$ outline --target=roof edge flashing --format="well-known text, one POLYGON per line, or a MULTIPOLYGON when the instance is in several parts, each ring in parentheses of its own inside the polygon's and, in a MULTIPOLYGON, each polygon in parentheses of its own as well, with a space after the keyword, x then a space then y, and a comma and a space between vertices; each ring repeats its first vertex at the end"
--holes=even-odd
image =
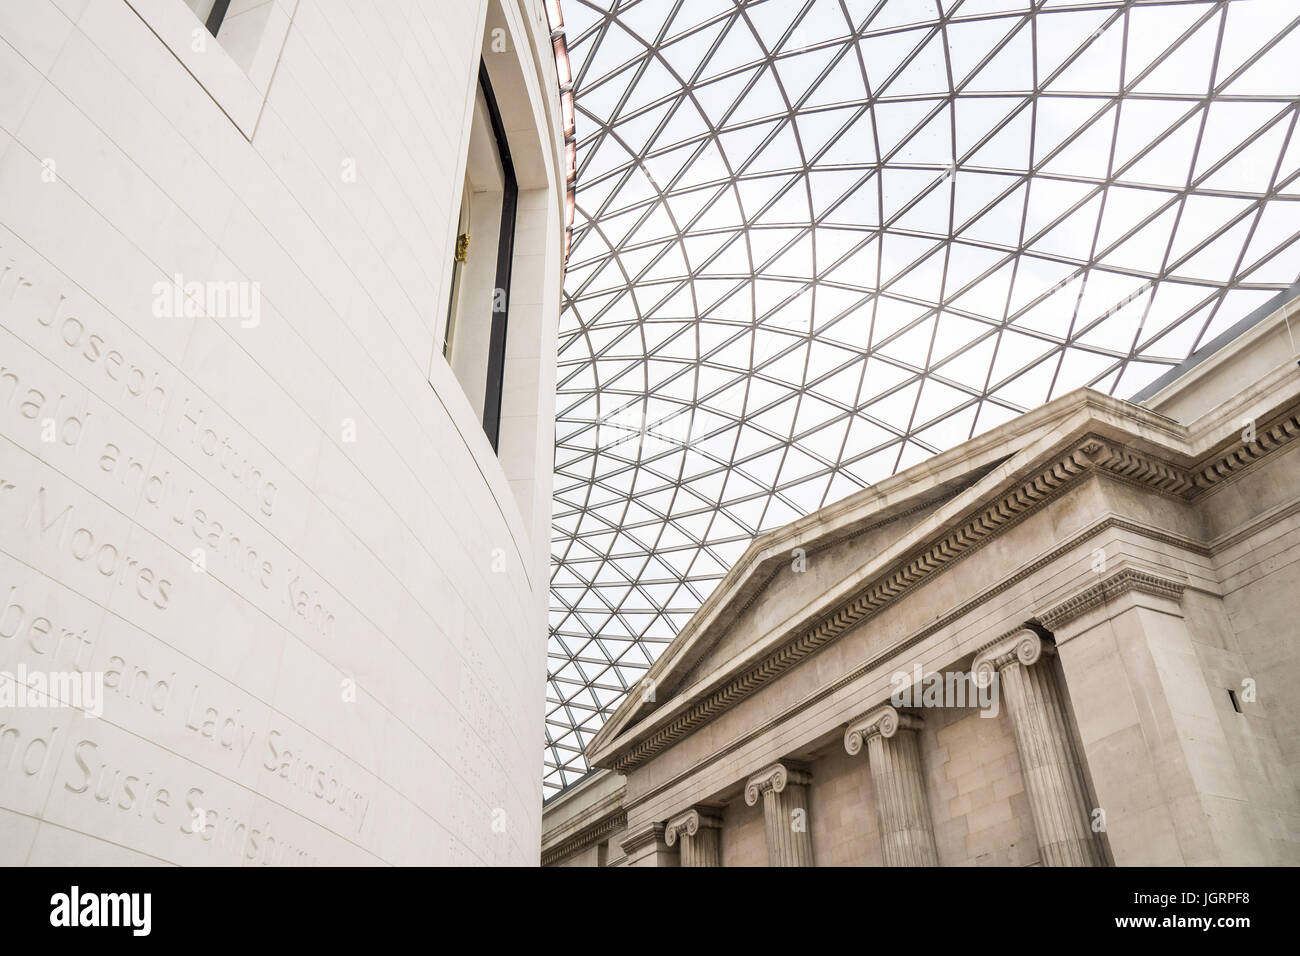
POLYGON ((1176 391, 1188 383, 1183 380, 1211 359, 1224 357, 1226 348, 1253 330, 1264 331, 1266 320, 1276 315, 1282 316, 1282 321, 1288 321, 1291 315, 1300 313, 1300 279, 1291 286, 1280 292, 1175 366, 1132 396, 1129 401, 1149 407, 1156 408, 1176 391))

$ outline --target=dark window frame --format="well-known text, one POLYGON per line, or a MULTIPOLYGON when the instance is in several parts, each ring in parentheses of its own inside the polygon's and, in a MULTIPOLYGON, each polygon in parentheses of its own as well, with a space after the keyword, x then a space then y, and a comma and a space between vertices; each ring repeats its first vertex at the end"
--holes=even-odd
POLYGON ((207 18, 205 25, 212 36, 216 37, 229 8, 231 0, 215 0, 207 18))
POLYGON ((517 211, 518 187, 504 125, 485 62, 481 58, 478 81, 483 93, 503 170, 504 183, 490 334, 483 417, 484 430, 495 453, 499 452, 500 426, 508 323, 509 301, 517 211))

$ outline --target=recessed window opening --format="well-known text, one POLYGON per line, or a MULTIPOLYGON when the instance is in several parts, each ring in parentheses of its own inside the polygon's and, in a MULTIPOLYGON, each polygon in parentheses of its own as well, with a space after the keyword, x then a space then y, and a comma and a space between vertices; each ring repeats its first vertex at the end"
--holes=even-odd
POLYGON ((206 28, 215 38, 229 9, 231 0, 187 0, 192 9, 204 19, 206 28), (200 11, 205 6, 209 7, 206 17, 203 17, 200 11))
POLYGON ((509 296, 517 207, 518 189, 505 130, 486 66, 481 63, 453 254, 451 287, 442 351, 480 419, 495 452, 498 448, 508 323, 509 296))
POLYGON ((267 27, 275 11, 275 0, 184 0, 213 37, 218 38, 221 47, 246 73, 252 69, 268 32, 267 27))

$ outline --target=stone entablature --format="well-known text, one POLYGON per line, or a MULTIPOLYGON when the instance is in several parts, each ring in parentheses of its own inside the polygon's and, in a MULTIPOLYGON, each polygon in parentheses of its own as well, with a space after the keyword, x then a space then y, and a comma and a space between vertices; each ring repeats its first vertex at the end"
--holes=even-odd
POLYGON ((635 832, 622 842, 621 847, 625 855, 630 857, 638 851, 650 846, 661 843, 666 843, 666 825, 662 823, 654 823, 635 832))
POLYGON ((541 855, 541 865, 546 866, 553 865, 581 850, 591 846, 626 826, 627 820, 626 812, 620 808, 618 811, 587 826, 562 842, 544 850, 541 855))
POLYGON ((1137 590, 1178 601, 1186 586, 1186 582, 1180 582, 1164 575, 1130 567, 1126 567, 1101 581, 1087 588, 1068 599, 1042 612, 1038 617, 1043 626, 1053 631, 1100 605, 1130 590, 1137 590))
POLYGON ((543 866, 557 865, 585 851, 604 844, 608 861, 615 861, 623 856, 619 843, 628 822, 624 805, 624 786, 621 778, 598 771, 544 806, 541 848, 541 862, 543 866))

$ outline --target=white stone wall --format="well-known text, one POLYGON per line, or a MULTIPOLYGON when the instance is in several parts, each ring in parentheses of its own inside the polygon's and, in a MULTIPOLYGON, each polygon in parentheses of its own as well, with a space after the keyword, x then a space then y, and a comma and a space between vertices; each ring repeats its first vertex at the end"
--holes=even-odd
MULTIPOLYGON (((78 670, 105 676, 101 718, 66 708, 0 707, 0 864, 297 864, 536 863, 540 838, 546 591, 550 455, 504 472, 434 342, 445 316, 454 212, 486 9, 484 0, 277 0, 290 20, 250 130, 244 103, 160 40, 146 19, 175 17, 185 0, 4 0, 0 19, 0 672, 78 670), (258 283, 258 316, 158 315, 155 284, 189 280, 258 283)), ((546 289, 511 353, 538 356, 531 403, 548 434, 561 243, 558 153, 551 149, 556 200, 530 251, 547 264, 546 289)), ((510 0, 505 10, 521 44, 542 143, 554 141, 554 68, 534 0, 510 0)))
POLYGON ((940 866, 1021 866, 1039 863, 1038 846, 1009 716, 1004 711, 995 717, 984 717, 976 709, 936 708, 925 711, 921 753, 927 769, 928 797, 940 866))
POLYGON ((1300 860, 1300 705, 1296 690, 1300 677, 1300 625, 1297 621, 1295 596, 1300 590, 1300 507, 1293 501, 1300 447, 1283 451, 1256 472, 1223 489, 1210 509, 1216 518, 1233 518, 1242 511, 1265 517, 1256 533, 1235 539, 1215 557, 1226 592, 1221 608, 1210 607, 1202 616, 1217 612, 1217 618, 1200 627, 1196 649, 1230 743, 1233 773, 1261 833, 1267 834, 1261 849, 1263 858, 1276 865, 1296 865, 1300 860), (1226 689, 1234 689, 1241 712, 1233 712, 1226 689))
POLYGON ((866 755, 849 756, 841 746, 832 748, 811 764, 813 781, 809 789, 809 826, 812 837, 815 863, 819 866, 882 866, 883 862, 874 788, 866 755))
POLYGON ((768 861, 763 804, 761 799, 753 806, 749 806, 741 795, 727 804, 722 816, 723 824, 719 835, 722 866, 730 867, 753 866, 768 866, 768 861))

